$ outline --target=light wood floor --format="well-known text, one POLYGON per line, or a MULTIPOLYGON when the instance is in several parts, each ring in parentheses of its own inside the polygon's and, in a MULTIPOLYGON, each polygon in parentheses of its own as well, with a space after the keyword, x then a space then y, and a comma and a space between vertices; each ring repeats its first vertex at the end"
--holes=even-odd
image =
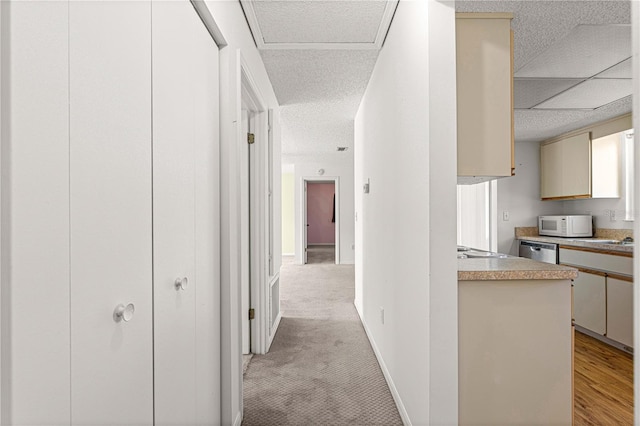
POLYGON ((574 382, 575 397, 574 402, 574 425, 633 425, 633 360, 632 356, 584 334, 576 332, 575 337, 574 382))

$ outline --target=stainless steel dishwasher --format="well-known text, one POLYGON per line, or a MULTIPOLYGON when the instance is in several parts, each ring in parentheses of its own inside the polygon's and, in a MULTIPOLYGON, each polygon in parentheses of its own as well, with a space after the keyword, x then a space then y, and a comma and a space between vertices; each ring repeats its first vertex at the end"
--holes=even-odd
POLYGON ((529 258, 536 261, 557 264, 558 262, 558 244, 520 240, 519 251, 519 257, 529 258))

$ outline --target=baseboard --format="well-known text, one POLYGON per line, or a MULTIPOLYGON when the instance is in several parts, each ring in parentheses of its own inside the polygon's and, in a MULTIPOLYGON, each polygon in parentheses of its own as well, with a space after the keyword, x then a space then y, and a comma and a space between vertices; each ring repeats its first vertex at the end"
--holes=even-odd
POLYGON ((241 426, 243 418, 242 419, 242 414, 243 413, 239 412, 236 417, 233 423, 233 426, 241 426))
POLYGON ((282 253, 281 256, 284 257, 294 257, 295 255, 295 253, 282 253))
POLYGON ((354 305, 357 311, 366 334, 385 378, 404 425, 407 426, 411 426, 412 424, 400 397, 396 387, 377 346, 370 333, 362 314, 354 302, 354 305))
POLYGON ((633 348, 599 334, 588 329, 582 327, 578 325, 575 325, 575 331, 580 332, 584 334, 594 338, 602 342, 618 349, 629 354, 633 355, 634 351, 633 348))
POLYGON ((272 333, 269 337, 267 346, 266 351, 268 352, 277 332, 280 323, 282 318, 282 311, 280 311, 277 316, 274 323, 273 327, 274 333, 272 333))

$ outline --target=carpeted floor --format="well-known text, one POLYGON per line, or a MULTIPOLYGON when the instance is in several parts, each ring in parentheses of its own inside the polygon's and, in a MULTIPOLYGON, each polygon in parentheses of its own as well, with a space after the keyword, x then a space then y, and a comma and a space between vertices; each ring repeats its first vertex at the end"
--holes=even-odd
POLYGON ((326 264, 298 265, 287 263, 281 269, 281 294, 283 318, 270 351, 267 355, 254 355, 244 376, 244 426, 264 425, 403 425, 398 412, 353 304, 354 294, 354 268, 350 265, 330 265, 326 264))
POLYGON ((309 245, 307 249, 307 264, 335 264, 335 245, 324 246, 326 245, 309 245))

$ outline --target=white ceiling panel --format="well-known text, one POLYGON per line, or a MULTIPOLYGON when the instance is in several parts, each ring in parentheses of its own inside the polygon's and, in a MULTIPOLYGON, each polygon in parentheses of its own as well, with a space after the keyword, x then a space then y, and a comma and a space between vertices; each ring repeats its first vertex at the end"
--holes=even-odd
POLYGON ((514 79, 514 107, 517 109, 524 109, 531 108, 540 103, 583 81, 579 79, 514 79))
POLYGON ((536 106, 535 109, 595 109, 631 95, 633 91, 633 84, 631 79, 592 79, 579 84, 555 97, 544 102, 536 106))
POLYGON ((536 109, 526 110, 515 110, 514 114, 515 124, 515 138, 517 142, 539 142, 595 123, 613 118, 622 115, 631 111, 632 101, 631 96, 619 100, 595 110, 540 110, 536 109))
POLYGON ((596 76, 596 78, 623 78, 632 79, 632 62, 631 58, 630 58, 604 71, 596 76))
POLYGON ((375 1, 261 1, 252 2, 265 44, 276 43, 374 43, 385 10, 386 2, 381 0, 375 1))
POLYGON ((631 25, 577 25, 568 36, 558 41, 545 51, 533 59, 515 73, 515 77, 558 78, 589 78, 621 62, 631 55, 631 25))

